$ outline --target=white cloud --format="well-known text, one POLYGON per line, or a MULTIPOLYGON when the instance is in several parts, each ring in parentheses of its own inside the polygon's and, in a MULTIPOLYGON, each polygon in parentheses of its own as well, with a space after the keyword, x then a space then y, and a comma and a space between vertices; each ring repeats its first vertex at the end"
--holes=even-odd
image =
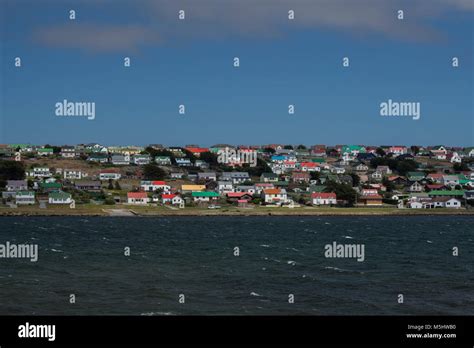
POLYGON ((128 1, 108 1, 103 0, 101 6, 107 3, 107 12, 109 16, 125 5, 129 11, 131 6, 135 6, 136 12, 130 11, 130 20, 133 24, 127 26, 106 24, 79 24, 40 28, 34 37, 42 43, 53 46, 77 48, 96 51, 111 51, 137 49, 142 46, 177 40, 243 37, 255 39, 285 35, 295 29, 310 30, 329 30, 354 35, 379 35, 393 40, 412 41, 434 41, 445 34, 433 26, 433 19, 440 19, 449 12, 464 11, 471 13, 474 9, 474 0, 199 0, 162 1, 150 0, 142 0, 135 3, 128 1), (290 23, 286 17, 290 8, 296 12, 296 19, 290 23), (186 21, 179 21, 177 15, 180 9, 186 10, 186 21), (399 9, 405 10, 405 19, 401 22, 395 17, 399 9))
POLYGON ((34 33, 35 39, 41 43, 50 46, 57 47, 74 48, 79 47, 86 50, 100 52, 136 50, 141 46, 160 42, 159 41, 158 35, 147 28, 135 25, 127 26, 111 26, 77 23, 79 24, 71 24, 49 27, 40 29, 34 33))

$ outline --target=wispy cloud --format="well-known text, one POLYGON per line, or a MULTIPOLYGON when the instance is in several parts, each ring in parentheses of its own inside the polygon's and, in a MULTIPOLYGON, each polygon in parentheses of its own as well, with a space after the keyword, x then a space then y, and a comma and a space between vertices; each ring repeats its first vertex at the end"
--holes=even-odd
POLYGON ((136 25, 124 26, 117 26, 75 23, 65 25, 53 26, 39 29, 34 34, 34 38, 39 42, 48 46, 68 48, 80 48, 86 50, 97 52, 130 51, 136 50, 145 45, 154 44, 160 41, 158 35, 154 32, 145 27, 136 25))
POLYGON ((258 39, 283 35, 294 29, 315 30, 331 30, 349 34, 378 35, 394 40, 411 41, 433 41, 442 37, 443 33, 433 27, 433 19, 440 19, 449 12, 473 12, 474 8, 474 0, 323 0, 192 0, 170 1, 143 0, 133 3, 125 1, 108 2, 107 11, 111 13, 125 4, 130 10, 131 4, 135 7, 136 13, 130 12, 130 25, 113 25, 105 22, 100 24, 80 24, 57 26, 40 28, 35 35, 36 40, 49 46, 65 47, 96 51, 136 50, 143 46, 184 39, 200 39, 241 37, 258 39), (395 17, 398 9, 405 10, 405 19, 401 22, 395 17), (296 19, 290 23, 287 19, 289 9, 296 11, 296 19), (179 21, 177 15, 180 9, 186 10, 186 21, 179 21))

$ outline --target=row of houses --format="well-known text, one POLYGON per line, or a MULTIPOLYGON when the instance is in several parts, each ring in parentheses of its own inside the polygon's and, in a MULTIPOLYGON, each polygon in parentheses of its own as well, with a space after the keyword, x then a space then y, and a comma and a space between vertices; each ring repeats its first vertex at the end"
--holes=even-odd
POLYGON ((374 154, 381 149, 387 154, 393 156, 413 155, 418 156, 428 156, 440 160, 449 160, 455 163, 459 158, 474 157, 474 147, 450 147, 442 145, 430 146, 416 146, 390 145, 372 146, 351 144, 330 146, 322 145, 314 145, 308 148, 304 146, 294 147, 282 144, 247 145, 235 146, 227 144, 219 144, 208 147, 201 147, 197 145, 187 145, 183 147, 172 146, 166 147, 160 144, 151 144, 147 147, 130 145, 122 146, 107 146, 96 143, 88 143, 90 144, 64 145, 59 147, 53 147, 46 145, 16 144, 0 144, 0 155, 10 155, 15 152, 35 154, 41 157, 50 156, 57 156, 65 158, 76 158, 93 154, 120 155, 126 155, 131 156, 143 154, 146 148, 150 147, 156 150, 167 150, 177 157, 186 157, 186 151, 199 158, 201 154, 206 152, 217 153, 221 150, 227 148, 244 151, 255 151, 263 153, 270 149, 277 155, 293 154, 300 157, 311 156, 316 157, 339 156, 349 159, 353 159, 359 154, 374 154))
MULTIPOLYGON (((153 149, 166 150, 174 156, 152 156, 142 147, 105 147, 98 144, 61 147, 61 151, 48 147, 32 148, 17 146, 23 152, 36 151, 40 157, 55 156, 104 164, 117 166, 142 165, 154 162, 162 166, 173 166, 167 173, 167 178, 194 182, 175 187, 162 180, 142 180, 138 187, 127 193, 127 201, 131 204, 147 204, 151 203, 180 204, 186 194, 191 202, 202 203, 213 202, 221 199, 242 204, 259 200, 264 204, 291 205, 295 194, 304 195, 312 205, 334 205, 338 201, 334 192, 312 191, 312 187, 325 185, 329 182, 349 185, 357 190, 357 205, 383 205, 389 190, 394 195, 410 195, 411 203, 417 203, 416 197, 427 202, 433 192, 454 191, 470 192, 474 187, 474 169, 468 158, 474 157, 474 150, 470 148, 450 148, 442 146, 409 148, 404 146, 387 146, 375 147, 359 145, 338 145, 331 147, 316 145, 309 148, 288 148, 282 145, 240 146, 235 148, 244 151, 256 151, 270 169, 259 176, 252 176, 242 169, 219 171, 209 170, 212 164, 204 161, 204 153, 215 153, 231 145, 222 144, 207 148, 191 145, 183 147, 164 147, 158 144, 150 145, 153 149), (420 164, 419 169, 402 175, 387 165, 372 166, 372 160, 381 157, 394 158, 415 161, 420 164), (453 171, 453 163, 470 163, 467 169, 453 171), (431 164, 430 168, 426 167, 426 158, 442 162, 431 164)), ((91 192, 102 192, 102 181, 120 181, 127 172, 128 168, 104 168, 100 166, 89 166, 94 169, 92 174, 83 169, 53 169, 39 165, 27 171, 27 177, 34 180, 33 188, 24 187, 15 189, 14 192, 63 192, 58 177, 66 182, 71 181, 76 190, 91 192)), ((19 201, 28 201, 28 197, 20 195, 19 201)), ((461 202, 466 198, 461 198, 451 196, 461 202)), ((238 161, 234 161, 233 167, 239 166, 238 161)), ((13 192, 6 186, 6 192, 13 192)), ((140 179, 141 173, 135 175, 140 179)))

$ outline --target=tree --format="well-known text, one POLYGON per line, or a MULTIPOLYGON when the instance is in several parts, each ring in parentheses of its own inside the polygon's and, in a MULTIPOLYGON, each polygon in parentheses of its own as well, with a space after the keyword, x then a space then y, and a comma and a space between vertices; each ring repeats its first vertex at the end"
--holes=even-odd
POLYGON ((143 167, 143 175, 145 179, 150 180, 163 180, 166 176, 166 172, 154 163, 151 163, 144 166, 143 167))
POLYGON ((307 149, 305 145, 304 145, 301 144, 297 146, 297 149, 307 149))
POLYGON ((457 172, 465 171, 469 171, 469 168, 465 162, 460 162, 462 163, 455 163, 453 166, 454 171, 457 172))
POLYGON ((109 190, 113 190, 114 186, 113 185, 113 181, 114 180, 110 179, 108 181, 108 188, 109 190))
POLYGON ((380 147, 379 146, 376 150, 376 154, 382 157, 386 156, 386 152, 380 147))
POLYGON ((418 146, 411 146, 410 148, 412 153, 415 155, 419 153, 420 149, 418 146))
POLYGON ((387 191, 388 192, 392 192, 395 188, 395 186, 393 182, 387 179, 389 178, 385 177, 384 177, 382 181, 382 184, 386 187, 387 191))
POLYGON ((115 181, 115 190, 121 190, 121 187, 118 181, 115 181))
POLYGON ((337 199, 341 200, 346 201, 348 206, 353 206, 355 202, 357 193, 356 192, 350 185, 346 184, 340 184, 333 181, 329 181, 325 183, 326 189, 323 191, 328 192, 332 192, 336 193, 337 199))
POLYGON ((115 200, 111 197, 107 197, 106 199, 105 197, 105 202, 103 202, 107 205, 115 205, 115 200))
POLYGON ((204 152, 200 154, 200 159, 211 165, 217 165, 218 163, 218 155, 210 152, 204 152))
POLYGON ((175 158, 174 157, 173 153, 167 150, 163 149, 161 149, 159 150, 149 146, 145 148, 145 152, 149 154, 152 158, 153 162, 157 156, 167 156, 171 158, 175 158))
POLYGON ((359 185, 360 181, 360 176, 355 173, 351 173, 350 175, 352 179, 353 184, 352 185, 353 187, 357 187, 359 185))
POLYGON ((256 166, 253 167, 248 164, 244 164, 243 167, 248 172, 250 176, 260 176, 262 173, 267 172, 271 172, 270 168, 266 162, 259 158, 257 158, 257 162, 256 166))
POLYGON ((302 196, 300 196, 297 201, 298 203, 302 205, 306 205, 307 204, 307 200, 302 196))
POLYGON ((373 158, 370 162, 371 167, 375 168, 380 165, 387 165, 392 170, 397 171, 400 175, 404 176, 407 172, 411 171, 415 171, 418 167, 418 163, 415 161, 407 159, 402 159, 400 160, 396 158, 376 157, 378 158, 373 158))
POLYGON ((61 147, 51 145, 47 144, 43 147, 47 148, 51 148, 53 149, 53 153, 56 154, 60 153, 61 151, 61 147))
POLYGON ((311 172, 310 173, 310 179, 313 180, 319 180, 320 178, 320 172, 313 171, 311 172))
POLYGON ((293 150, 293 146, 291 145, 285 145, 284 148, 285 149, 293 150))
POLYGON ((0 160, 0 180, 6 181, 7 180, 23 180, 25 177, 25 169, 23 163, 21 162, 6 160, 0 160))
POLYGON ((185 153, 186 157, 190 159, 193 163, 197 159, 195 155, 191 152, 188 150, 184 148, 181 148, 182 152, 185 153))
POLYGON ((264 147, 264 152, 272 154, 273 154, 277 151, 275 149, 270 147, 266 147, 265 149, 264 147))
POLYGON ((400 175, 405 176, 408 172, 416 170, 418 167, 418 163, 414 161, 410 160, 400 160, 402 161, 397 161, 396 169, 400 175))
POLYGON ((164 190, 163 188, 159 188, 155 190, 154 193, 161 196, 164 191, 164 190))

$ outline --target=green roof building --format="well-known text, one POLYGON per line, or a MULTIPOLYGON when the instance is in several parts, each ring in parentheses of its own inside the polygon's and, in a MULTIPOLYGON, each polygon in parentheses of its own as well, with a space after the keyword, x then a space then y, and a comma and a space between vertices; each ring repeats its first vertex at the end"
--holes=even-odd
POLYGON ((422 172, 408 172, 406 175, 407 179, 411 181, 419 181, 424 179, 425 178, 425 174, 422 172))
POLYGON ((53 154, 54 152, 55 151, 51 148, 41 148, 36 151, 40 154, 53 154))
POLYGON ((196 192, 192 192, 192 197, 201 198, 207 198, 205 197, 211 198, 220 197, 220 196, 217 192, 211 191, 204 191, 200 192, 194 191, 196 192))
POLYGON ((464 190, 435 190, 431 191, 427 194, 431 197, 451 197, 449 196, 456 197, 460 197, 464 196, 464 190))
POLYGON ((54 182, 50 182, 48 183, 40 183, 40 188, 44 190, 57 190, 61 189, 62 185, 60 183, 54 182))
POLYGON ((359 153, 366 153, 366 148, 362 146, 356 145, 344 145, 341 150, 341 152, 342 154, 347 153, 354 153, 352 154, 359 153))

